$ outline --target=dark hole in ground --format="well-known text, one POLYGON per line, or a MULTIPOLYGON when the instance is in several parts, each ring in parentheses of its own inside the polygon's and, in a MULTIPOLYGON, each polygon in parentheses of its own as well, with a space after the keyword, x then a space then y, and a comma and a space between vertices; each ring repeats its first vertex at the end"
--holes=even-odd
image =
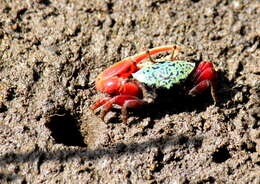
POLYGON ((56 143, 60 143, 65 145, 68 146, 78 146, 83 147, 87 146, 84 143, 84 139, 79 130, 78 123, 78 122, 75 117, 70 114, 70 113, 66 111, 60 115, 53 115, 55 116, 51 117, 50 122, 46 124, 46 127, 50 129, 51 133, 51 136, 55 139, 56 143))
POLYGON ((230 154, 226 147, 222 147, 217 150, 219 151, 214 152, 212 156, 213 156, 213 161, 216 163, 220 163, 224 162, 232 156, 230 154))

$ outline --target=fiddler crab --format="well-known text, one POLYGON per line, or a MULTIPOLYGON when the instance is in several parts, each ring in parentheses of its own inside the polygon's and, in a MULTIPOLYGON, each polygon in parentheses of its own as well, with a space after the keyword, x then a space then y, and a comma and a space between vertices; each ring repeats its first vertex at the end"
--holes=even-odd
POLYGON ((208 61, 201 61, 196 67, 195 63, 176 59, 176 54, 180 47, 171 45, 165 45, 167 46, 156 47, 126 58, 114 64, 99 74, 96 79, 95 82, 96 89, 101 92, 110 95, 105 97, 101 98, 91 105, 91 109, 95 112, 101 109, 100 115, 102 120, 104 120, 105 115, 110 111, 115 104, 121 106, 122 119, 125 124, 127 120, 128 109, 140 108, 145 104, 153 103, 154 99, 147 90, 147 86, 152 89, 164 88, 169 89, 176 85, 180 85, 187 80, 191 81, 194 85, 189 91, 189 95, 194 96, 201 93, 210 87, 212 97, 215 104, 217 100, 216 93, 216 85, 217 73, 212 63, 208 61), (168 56, 168 59, 155 60, 150 56, 167 51, 172 51, 172 54, 168 56), (144 66, 139 66, 142 60, 149 58, 151 64, 144 66))

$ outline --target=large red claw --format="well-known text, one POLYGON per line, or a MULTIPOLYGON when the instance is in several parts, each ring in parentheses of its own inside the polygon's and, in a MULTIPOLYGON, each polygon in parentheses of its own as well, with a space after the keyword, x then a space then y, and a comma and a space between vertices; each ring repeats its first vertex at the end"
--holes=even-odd
POLYGON ((132 73, 136 72, 138 70, 138 66, 137 68, 136 64, 149 57, 149 55, 153 55, 162 52, 174 50, 174 49, 179 50, 180 48, 176 46, 170 45, 168 46, 163 46, 154 48, 149 50, 149 53, 148 55, 147 52, 147 51, 142 52, 137 54, 133 56, 128 57, 114 64, 108 68, 98 75, 96 81, 101 80, 108 78, 110 78, 116 76, 122 78, 126 78, 130 77, 132 73))

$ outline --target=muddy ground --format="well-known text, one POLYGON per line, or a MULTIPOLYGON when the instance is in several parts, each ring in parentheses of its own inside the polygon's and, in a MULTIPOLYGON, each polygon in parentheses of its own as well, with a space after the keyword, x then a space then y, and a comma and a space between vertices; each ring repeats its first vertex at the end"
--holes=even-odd
POLYGON ((131 0, 90 0, 86 1, 78 0, 0 0, 0 183, 153 183, 260 183, 260 131, 259 127, 260 51, 260 0, 131 0), (211 60, 219 71, 218 105, 214 105, 208 91, 194 98, 169 92, 160 95, 154 105, 146 106, 142 110, 130 112, 127 126, 121 122, 119 109, 115 109, 106 116, 106 124, 89 109, 92 102, 103 96, 94 89, 94 78, 104 69, 123 58, 153 47, 168 44, 180 45, 183 49, 180 57, 196 60, 211 60))

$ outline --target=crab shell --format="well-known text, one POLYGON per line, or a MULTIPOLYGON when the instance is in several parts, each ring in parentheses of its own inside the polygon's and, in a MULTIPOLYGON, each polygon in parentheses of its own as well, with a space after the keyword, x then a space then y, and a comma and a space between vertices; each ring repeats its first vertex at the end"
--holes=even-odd
POLYGON ((170 89, 173 85, 178 84, 182 81, 186 79, 191 74, 195 67, 195 63, 190 62, 186 61, 181 61, 177 60, 179 61, 169 61, 159 62, 146 67, 141 68, 140 70, 135 73, 132 74, 133 78, 144 84, 158 88, 161 88, 159 87, 170 89))

